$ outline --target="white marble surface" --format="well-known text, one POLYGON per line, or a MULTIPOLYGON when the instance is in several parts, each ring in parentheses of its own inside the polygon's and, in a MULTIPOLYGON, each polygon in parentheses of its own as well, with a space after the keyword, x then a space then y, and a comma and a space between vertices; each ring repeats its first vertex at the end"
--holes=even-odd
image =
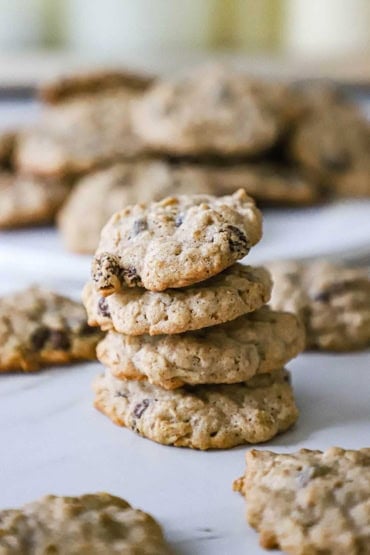
MULTIPOLYGON (((257 555, 264 552, 259 548, 257 535, 246 525, 244 518, 244 502, 232 489, 232 481, 243 472, 245 447, 222 452, 201 452, 162 446, 136 436, 132 432, 119 428, 92 408, 91 381, 102 370, 98 363, 46 370, 36 375, 0 375, 0 508, 16 506, 47 493, 74 494, 103 490, 123 496, 134 505, 150 512, 162 523, 175 553, 182 555, 257 555)), ((355 448, 370 444, 370 352, 343 355, 304 354, 290 364, 301 418, 293 430, 269 443, 264 447, 283 451, 295 450, 301 447, 324 448, 333 445, 355 448)), ((305 210, 279 210, 265 213, 265 237, 247 259, 254 263, 270 258, 294 256, 308 256, 363 248, 370 245, 370 201, 342 203, 305 210)), ((78 297, 89 270, 89 258, 65 253, 55 231, 50 229, 0 233, 0 294, 36 281, 78 297)))

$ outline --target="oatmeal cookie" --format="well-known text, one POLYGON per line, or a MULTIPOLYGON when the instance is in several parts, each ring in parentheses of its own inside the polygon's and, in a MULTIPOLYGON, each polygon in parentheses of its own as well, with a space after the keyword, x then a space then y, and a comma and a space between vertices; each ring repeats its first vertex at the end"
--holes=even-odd
POLYGON ((196 283, 216 275, 246 255, 252 246, 260 240, 262 232, 261 215, 254 202, 242 189, 232 195, 218 198, 205 195, 195 195, 168 197, 159 202, 130 206, 115 214, 103 228, 98 249, 93 261, 92 274, 95 285, 102 295, 107 296, 125 287, 140 286, 153 291, 160 291, 174 287, 182 287, 196 283))
POLYGON ((38 370, 42 367, 54 364, 63 364, 78 360, 92 360, 96 358, 96 346, 102 335, 100 331, 88 326, 85 311, 81 304, 62 296, 38 287, 32 287, 23 291, 4 297, 0 299, 0 372, 22 370, 26 372, 38 370))
POLYGON ((119 425, 128 427, 137 433, 159 443, 205 450, 213 448, 223 449, 246 443, 257 443, 266 441, 291 427, 296 421, 298 414, 288 373, 282 369, 273 373, 259 375, 242 384, 190 387, 167 391, 146 382, 124 381, 116 379, 109 372, 95 381, 95 406, 119 425))
POLYGON ((349 450, 333 447, 323 452, 304 449, 292 454, 279 454, 268 451, 250 450, 246 456, 247 466, 245 476, 235 482, 234 488, 244 494, 247 502, 247 519, 250 525, 259 532, 261 546, 270 549, 280 549, 291 555, 315 554, 321 553, 331 555, 365 555, 369 554, 370 538, 370 449, 349 450))
POLYGON ((282 261, 268 264, 274 283, 270 305, 275 309, 295 312, 302 320, 306 328, 307 348, 337 351, 347 351, 370 347, 370 279, 368 271, 363 268, 348 268, 332 265, 324 261, 305 263, 290 261, 282 261))

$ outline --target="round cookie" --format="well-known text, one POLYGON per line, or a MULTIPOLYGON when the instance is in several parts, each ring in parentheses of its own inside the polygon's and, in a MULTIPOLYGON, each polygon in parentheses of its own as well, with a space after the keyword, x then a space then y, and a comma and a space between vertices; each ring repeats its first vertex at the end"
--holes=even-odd
POLYGON ((122 334, 133 335, 141 335, 176 334, 219 324, 236 318, 247 312, 254 311, 269 301, 272 284, 268 272, 263 268, 254 268, 237 263, 221 273, 204 282, 180 289, 171 289, 161 292, 153 292, 138 288, 125 289, 106 298, 101 297, 91 281, 86 285, 83 292, 83 301, 87 311, 89 324, 106 330, 113 329, 122 334))
POLYGON ((103 92, 125 89, 141 92, 148 88, 155 79, 151 76, 128 70, 121 71, 109 70, 91 70, 91 71, 59 76, 43 84, 39 89, 39 96, 42 101, 51 104, 63 102, 72 97, 89 94, 100 94, 103 92))
POLYGON ((0 510, 0 554, 5 555, 33 555, 37 554, 80 555, 120 555, 124 554, 161 555, 169 554, 160 526, 151 516, 140 510, 134 509, 123 499, 104 493, 82 495, 78 497, 67 497, 48 495, 19 509, 0 510))
POLYGON ((0 172, 0 228, 12 228, 24 226, 45 224, 54 220, 56 214, 71 190, 70 184, 66 181, 54 179, 45 179, 29 176, 19 175, 9 172, 0 172))
POLYGON ((369 553, 370 537, 369 527, 370 523, 369 501, 370 495, 370 449, 347 450, 332 446, 324 452, 302 449, 295 453, 280 454, 261 450, 249 450, 246 455, 247 468, 243 477, 234 483, 234 489, 241 492, 247 499, 247 519, 252 527, 260 533, 260 545, 267 549, 279 549, 292 555, 315 554, 356 555, 369 553))
POLYGON ((44 366, 67 363, 78 360, 92 360, 96 358, 96 345, 103 335, 100 331, 88 326, 85 311, 82 305, 65 297, 37 287, 32 287, 25 290, 0 299, 0 372, 19 370, 28 371, 35 371, 44 366))
POLYGON ((198 68, 189 73, 170 80, 159 81, 133 105, 133 124, 136 131, 146 145, 153 150, 176 155, 191 155, 214 154, 225 156, 245 155, 252 156, 267 150, 276 143, 285 127, 290 96, 286 87, 276 84, 256 81, 232 69, 216 65, 211 65, 198 68))
POLYGON ((140 156, 144 153, 143 145, 132 129, 130 114, 130 104, 137 93, 125 89, 93 95, 79 96, 46 109, 37 127, 23 133, 20 137, 16 155, 18 167, 25 173, 44 176, 56 176, 61 177, 86 173, 101 165, 140 156))
POLYGON ((271 372, 283 366, 305 348, 305 339, 303 326, 294 314, 272 311, 265 307, 230 322, 197 331, 173 335, 163 335, 152 337, 145 335, 134 337, 120 334, 111 330, 97 348, 98 359, 111 370, 113 375, 123 379, 146 380, 155 385, 168 389, 173 389, 186 385, 239 383, 251 379, 254 375, 271 372))
POLYGON ((245 256, 253 245, 260 240, 262 233, 261 215, 254 202, 242 189, 232 195, 218 198, 204 195, 196 195, 168 197, 159 202, 130 206, 115 214, 103 228, 99 246, 92 265, 92 275, 96 288, 106 297, 124 287, 140 286, 153 291, 162 291, 168 288, 185 286, 202 281, 215 275, 245 256))
POLYGON ((266 441, 291 427, 298 417, 298 411, 294 401, 292 388, 289 382, 289 374, 281 369, 271 374, 260 375, 242 384, 203 386, 168 391, 145 382, 127 381, 118 380, 107 373, 97 379, 94 385, 96 394, 95 406, 119 425, 126 426, 141 435, 159 443, 205 450, 213 448, 223 449, 246 443, 257 443, 266 441))
POLYGON ((268 267, 271 272, 274 284, 270 303, 273 309, 291 311, 298 315, 305 325, 307 338, 307 347, 313 349, 340 351, 348 351, 370 347, 370 279, 368 271, 363 268, 348 268, 332 265, 324 261, 311 262, 306 264, 293 261, 269 263, 268 267))

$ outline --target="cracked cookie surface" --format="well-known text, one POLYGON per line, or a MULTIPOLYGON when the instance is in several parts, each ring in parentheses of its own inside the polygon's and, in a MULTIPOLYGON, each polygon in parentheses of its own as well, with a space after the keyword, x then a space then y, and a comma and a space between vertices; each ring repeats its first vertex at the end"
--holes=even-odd
POLYGON ((144 335, 135 337, 123 335, 113 331, 109 332, 97 348, 98 359, 111 370, 112 374, 121 379, 147 380, 152 384, 168 389, 174 389, 186 385, 239 383, 251 379, 254 375, 271 372, 282 367, 303 350, 305 341, 303 326, 294 314, 272 311, 265 307, 252 313, 247 314, 227 323, 196 331, 173 335, 161 335, 154 337, 144 335))
POLYGON ((26 371, 34 371, 49 365, 67 363, 78 360, 92 360, 96 358, 96 346, 102 335, 100 331, 88 326, 86 314, 83 306, 79 303, 36 286, 23 291, 0 298, 0 371, 4 372, 20 370, 26 371))
POLYGON ((332 265, 324 261, 320 261, 309 263, 303 263, 292 261, 283 261, 267 264, 274 282, 270 304, 274 309, 290 311, 296 313, 302 320, 306 328, 307 342, 307 348, 338 351, 348 351, 370 347, 370 277, 368 271, 363 268, 350 268, 332 265))
POLYGON ((84 494, 78 497, 67 497, 48 495, 36 501, 25 505, 19 509, 0 510, 0 555, 28 555, 56 553, 60 555, 134 555, 160 555, 169 554, 160 526, 151 516, 140 510, 132 508, 124 499, 106 493, 84 494))
POLYGON ((125 287, 140 286, 153 291, 162 291, 168 288, 184 287, 207 279, 219 273, 247 254, 252 246, 260 240, 262 233, 261 215, 254 202, 242 189, 232 195, 218 198, 207 195, 195 195, 168 197, 156 203, 129 206, 114 215, 103 228, 99 245, 92 266, 92 274, 95 286, 105 297, 125 287))
POLYGON ((298 412, 287 372, 282 370, 269 374, 259 375, 242 384, 191 387, 167 391, 146 382, 126 381, 115 379, 107 369, 105 376, 98 377, 95 383, 95 406, 117 424, 126 427, 147 438, 166 445, 173 445, 198 449, 229 448, 246 443, 257 443, 266 441, 291 427, 298 417, 298 412))
POLYGON ((307 555, 317 553, 324 553, 330 555, 368 555, 370 547, 370 449, 349 450, 333 447, 323 452, 304 449, 292 454, 279 454, 268 451, 251 450, 246 455, 247 468, 244 476, 234 483, 234 488, 245 496, 247 503, 247 519, 250 525, 259 532, 261 546, 270 549, 280 549, 291 555, 307 555))
POLYGON ((161 292, 148 291, 141 288, 129 288, 104 298, 96 290, 92 282, 87 283, 83 292, 83 301, 88 314, 89 325, 98 326, 105 330, 113 329, 123 334, 132 335, 141 335, 176 334, 219 324, 236 318, 247 312, 252 312, 268 302, 272 285, 269 273, 263 268, 251 267, 236 263, 223 272, 203 282, 180 289, 171 289, 161 292))

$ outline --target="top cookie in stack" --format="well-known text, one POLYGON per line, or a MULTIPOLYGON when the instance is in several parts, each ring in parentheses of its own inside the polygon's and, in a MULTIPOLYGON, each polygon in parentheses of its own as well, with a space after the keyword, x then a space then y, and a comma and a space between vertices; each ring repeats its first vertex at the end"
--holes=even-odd
POLYGON ((252 268, 238 263, 261 238, 261 216, 252 199, 241 189, 232 195, 218 198, 208 195, 169 197, 159 202, 131 206, 115 214, 103 228, 100 244, 93 262, 92 281, 85 286, 83 297, 90 323, 110 331, 97 349, 98 359, 107 366, 106 374, 97 380, 95 405, 114 421, 160 443, 204 449, 232 447, 241 443, 265 441, 290 427, 297 419, 297 411, 287 373, 282 366, 303 349, 304 337, 302 325, 294 315, 270 310, 264 306, 270 298, 271 282, 268 272, 262 268, 252 268))
POLYGON ((103 229, 99 246, 93 262, 93 277, 96 287, 104 297, 126 287, 143 287, 152 291, 162 291, 168 288, 178 288, 194 284, 216 275, 246 255, 252 246, 260 240, 262 233, 261 215, 254 202, 242 189, 232 195, 218 198, 208 195, 200 195, 169 197, 155 203, 129 206, 114 215, 103 229))

